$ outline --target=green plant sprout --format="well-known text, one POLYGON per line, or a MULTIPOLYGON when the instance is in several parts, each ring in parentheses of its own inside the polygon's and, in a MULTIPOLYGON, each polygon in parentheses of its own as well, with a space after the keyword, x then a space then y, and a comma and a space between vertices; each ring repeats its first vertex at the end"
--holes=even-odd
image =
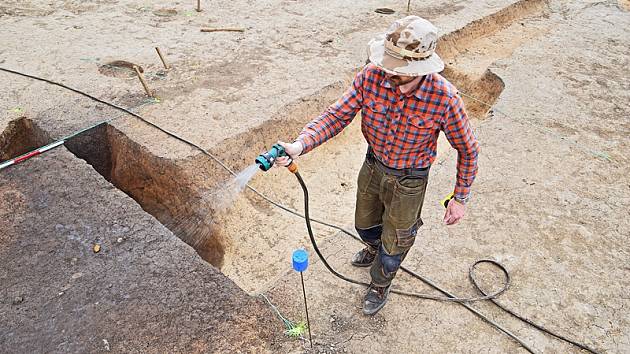
POLYGON ((302 321, 297 324, 292 324, 293 326, 289 328, 285 331, 285 335, 292 338, 296 338, 300 337, 307 331, 308 327, 306 323, 307 322, 302 321))
POLYGON ((259 295, 267 302, 274 312, 283 323, 285 327, 285 335, 291 338, 298 338, 302 336, 308 329, 306 322, 302 321, 297 324, 289 320, 282 315, 279 311, 276 306, 272 304, 270 300, 263 294, 259 295))

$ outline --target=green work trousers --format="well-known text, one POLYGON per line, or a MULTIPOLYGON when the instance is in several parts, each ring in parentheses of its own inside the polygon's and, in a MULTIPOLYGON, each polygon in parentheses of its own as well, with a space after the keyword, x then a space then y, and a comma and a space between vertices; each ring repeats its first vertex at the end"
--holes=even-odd
POLYGON ((368 157, 359 172, 355 215, 355 226, 363 241, 378 253, 371 267, 370 272, 373 284, 377 286, 386 286, 390 285, 403 260, 415 241, 417 230, 422 225, 421 212, 427 185, 428 175, 422 176, 403 175, 398 177, 381 168, 380 162, 368 157))

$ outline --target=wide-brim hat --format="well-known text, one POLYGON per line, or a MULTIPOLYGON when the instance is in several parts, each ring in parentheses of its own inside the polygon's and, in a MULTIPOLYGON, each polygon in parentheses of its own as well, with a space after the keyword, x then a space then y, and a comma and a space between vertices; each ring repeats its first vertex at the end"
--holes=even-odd
POLYGON ((410 76, 421 76, 442 71, 445 64, 435 51, 438 37, 437 28, 428 21, 417 16, 408 16, 393 23, 386 32, 371 40, 368 45, 368 57, 371 62, 390 74, 410 76))

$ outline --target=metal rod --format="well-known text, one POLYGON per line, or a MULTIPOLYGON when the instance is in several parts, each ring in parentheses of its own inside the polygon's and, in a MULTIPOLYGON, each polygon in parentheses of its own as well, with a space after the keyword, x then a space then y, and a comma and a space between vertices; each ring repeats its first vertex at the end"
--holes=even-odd
POLYGON ((306 296, 304 282, 303 278, 303 274, 304 273, 300 272, 301 281, 304 299, 305 309, 307 320, 307 324, 309 335, 309 339, 311 348, 313 348, 312 338, 311 333, 311 329, 308 311, 306 296))
POLYGON ((201 12, 202 11, 201 8, 201 0, 197 0, 197 6, 196 10, 197 12, 201 12))
POLYGON ((133 68, 137 75, 145 91, 149 97, 153 97, 153 96, 141 72, 140 72, 138 67, 134 65, 133 68))
POLYGON ((166 62, 159 48, 160 47, 155 47, 155 49, 160 59, 163 64, 164 68, 168 70, 169 68, 169 67, 166 62))

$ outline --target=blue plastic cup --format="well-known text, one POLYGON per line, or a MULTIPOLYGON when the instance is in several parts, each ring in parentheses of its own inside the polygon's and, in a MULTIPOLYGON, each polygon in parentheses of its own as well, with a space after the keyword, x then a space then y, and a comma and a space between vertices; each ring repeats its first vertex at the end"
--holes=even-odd
POLYGON ((306 270, 308 266, 308 253, 303 249, 299 249, 294 251, 292 257, 292 261, 293 267, 295 271, 302 272, 306 270))

